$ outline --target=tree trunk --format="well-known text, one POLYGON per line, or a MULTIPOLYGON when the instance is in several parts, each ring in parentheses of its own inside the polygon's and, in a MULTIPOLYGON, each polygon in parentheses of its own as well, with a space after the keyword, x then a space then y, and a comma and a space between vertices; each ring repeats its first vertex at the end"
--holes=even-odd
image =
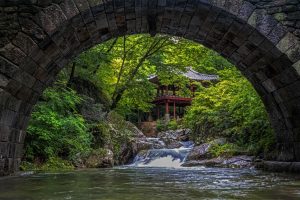
POLYGON ((72 66, 70 76, 68 81, 67 86, 70 87, 72 82, 74 78, 75 71, 76 65, 74 61, 72 64, 72 66))

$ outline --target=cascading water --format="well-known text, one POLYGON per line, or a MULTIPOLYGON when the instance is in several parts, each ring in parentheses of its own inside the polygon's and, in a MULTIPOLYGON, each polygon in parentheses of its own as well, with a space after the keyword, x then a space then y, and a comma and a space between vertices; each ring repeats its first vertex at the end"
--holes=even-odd
POLYGON ((178 148, 168 149, 167 148, 159 149, 148 149, 150 150, 140 152, 135 158, 133 162, 132 166, 139 167, 166 167, 179 168, 185 160, 188 154, 191 150, 193 146, 193 142, 187 141, 189 142, 181 142, 182 147, 178 148))

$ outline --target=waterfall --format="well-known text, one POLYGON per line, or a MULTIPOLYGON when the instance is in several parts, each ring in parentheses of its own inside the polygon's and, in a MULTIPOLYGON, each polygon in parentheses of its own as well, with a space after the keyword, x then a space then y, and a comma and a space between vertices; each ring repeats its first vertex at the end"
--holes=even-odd
POLYGON ((181 167, 181 165, 185 160, 188 154, 191 150, 193 146, 193 143, 189 141, 190 142, 181 142, 182 146, 179 148, 169 149, 165 148, 161 149, 150 149, 146 151, 141 151, 135 158, 132 165, 130 166, 141 167, 168 167, 177 168, 181 167))

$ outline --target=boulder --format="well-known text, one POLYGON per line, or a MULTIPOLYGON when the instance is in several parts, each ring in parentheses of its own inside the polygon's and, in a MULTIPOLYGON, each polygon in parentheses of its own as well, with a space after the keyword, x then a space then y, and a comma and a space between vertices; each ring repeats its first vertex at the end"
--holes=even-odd
POLYGON ((157 138, 148 138, 144 137, 146 138, 136 138, 135 141, 132 142, 132 144, 135 154, 143 150, 156 149, 161 149, 166 147, 165 143, 157 138))
POLYGON ((196 160, 187 161, 182 164, 183 167, 190 167, 201 166, 210 167, 214 167, 221 164, 223 162, 223 158, 212 158, 212 159, 196 160))
POLYGON ((126 164, 130 163, 133 159, 140 151, 152 149, 161 149, 166 147, 166 145, 160 140, 156 138, 137 137, 128 143, 124 143, 121 147, 121 154, 119 158, 116 162, 116 163, 121 164, 126 164))
POLYGON ((230 158, 224 159, 224 161, 220 164, 223 165, 224 167, 237 168, 248 168, 253 167, 254 156, 251 156, 241 155, 239 156, 235 156, 230 158))
POLYGON ((163 141, 166 145, 166 148, 179 148, 179 147, 183 146, 181 142, 189 141, 189 138, 191 131, 190 129, 179 129, 177 130, 170 130, 158 133, 158 138, 163 141))
POLYGON ((87 158, 85 163, 86 167, 91 168, 104 168, 113 167, 114 163, 114 157, 113 152, 109 149, 96 149, 98 150, 93 150, 91 154, 87 158))
POLYGON ((206 143, 202 144, 198 146, 195 146, 190 152, 188 155, 186 160, 188 161, 197 160, 195 161, 209 158, 211 158, 211 154, 209 153, 209 149, 211 145, 212 144, 206 143))
POLYGON ((225 158, 221 157, 209 159, 199 160, 193 160, 185 162, 182 166, 187 167, 203 166, 208 167, 214 167, 233 168, 250 168, 254 166, 253 163, 254 157, 252 156, 240 155, 242 156, 234 156, 229 158, 225 158))

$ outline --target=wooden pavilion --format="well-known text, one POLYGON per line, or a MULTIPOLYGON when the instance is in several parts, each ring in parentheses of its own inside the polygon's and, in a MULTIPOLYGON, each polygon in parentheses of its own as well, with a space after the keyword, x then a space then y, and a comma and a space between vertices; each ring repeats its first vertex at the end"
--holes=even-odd
POLYGON ((153 83, 157 86, 157 95, 153 103, 155 107, 153 112, 149 114, 148 121, 152 121, 154 116, 156 120, 162 117, 166 120, 170 120, 170 118, 176 119, 183 117, 184 113, 185 107, 191 105, 192 99, 198 86, 192 83, 195 81, 200 82, 203 86, 207 86, 207 83, 211 81, 217 81, 219 78, 219 76, 215 75, 202 74, 194 70, 190 67, 187 67, 186 72, 181 74, 186 77, 190 80, 190 84, 187 86, 190 91, 191 96, 180 96, 178 93, 179 88, 174 85, 175 84, 169 85, 162 85, 159 80, 159 77, 155 75, 149 76, 149 81, 153 83))

